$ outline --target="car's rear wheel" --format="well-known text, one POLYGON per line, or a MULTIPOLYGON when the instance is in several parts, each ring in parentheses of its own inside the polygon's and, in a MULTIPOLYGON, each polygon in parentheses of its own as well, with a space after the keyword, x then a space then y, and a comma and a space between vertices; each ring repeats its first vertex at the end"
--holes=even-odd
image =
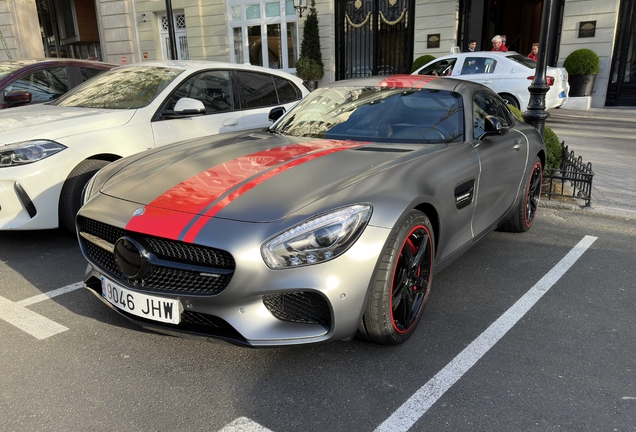
POLYGON ((542 165, 540 159, 537 157, 534 162, 533 166, 525 192, 520 198, 517 204, 514 212, 508 220, 499 225, 499 229, 503 231, 514 232, 524 232, 530 229, 534 221, 540 198, 542 178, 542 165))
POLYGON ((502 93, 499 95, 507 105, 510 105, 516 108, 516 109, 520 109, 520 105, 517 99, 513 96, 509 94, 505 93, 502 93))
POLYGON ((60 225, 64 227, 71 232, 75 232, 75 217, 81 206, 82 193, 84 187, 93 176, 110 162, 101 160, 85 160, 75 167, 66 180, 62 189, 59 207, 59 215, 60 225))
POLYGON ((359 334, 365 338, 377 343, 391 345, 399 344, 407 340, 416 329, 427 301, 432 280, 434 249, 434 238, 430 221, 424 213, 413 209, 398 227, 394 228, 380 259, 372 284, 364 314, 359 326, 359 334))

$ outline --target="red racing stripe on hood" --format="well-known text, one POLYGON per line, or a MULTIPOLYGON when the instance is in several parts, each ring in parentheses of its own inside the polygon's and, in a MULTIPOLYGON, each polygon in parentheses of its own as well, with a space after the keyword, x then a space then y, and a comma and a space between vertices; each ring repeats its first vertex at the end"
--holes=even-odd
MULTIPOLYGON (((333 152, 363 145, 369 143, 354 143, 347 141, 322 140, 269 149, 237 158, 212 167, 187 179, 165 192, 146 206, 143 215, 134 217, 127 223, 126 230, 172 239, 178 239, 189 225, 196 224, 198 233, 203 223, 197 215, 234 188, 236 189, 232 194, 206 211, 204 220, 206 221, 229 203, 252 188, 279 173, 305 162, 333 152), (262 175, 263 172, 282 164, 283 165, 262 175)), ((187 238, 191 241, 195 237, 188 232, 187 238)))
POLYGON ((395 75, 386 78, 377 85, 380 87, 417 88, 421 88, 427 83, 439 77, 434 76, 409 75, 395 75))

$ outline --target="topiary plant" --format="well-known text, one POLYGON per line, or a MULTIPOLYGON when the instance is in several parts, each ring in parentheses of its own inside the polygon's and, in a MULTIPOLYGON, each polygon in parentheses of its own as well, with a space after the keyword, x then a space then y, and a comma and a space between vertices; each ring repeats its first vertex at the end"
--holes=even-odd
POLYGON ((319 26, 318 19, 315 7, 315 0, 311 0, 311 6, 304 25, 303 33, 303 37, 299 59, 296 66, 296 72, 299 77, 305 81, 318 81, 322 79, 324 75, 324 64, 322 60, 321 49, 319 34, 319 26))
MULTIPOLYGON (((560 169, 562 160, 562 146, 557 135, 548 126, 544 126, 544 132, 543 137, 546 148, 547 154, 546 167, 545 165, 544 171, 552 171, 560 169)), ((509 105, 507 106, 519 121, 524 122, 523 116, 521 111, 513 106, 509 105)))
POLYGON ((411 69, 411 73, 415 71, 423 66, 436 58, 435 56, 428 54, 416 58, 412 65, 411 69))
POLYGON ((593 51, 586 48, 582 48, 574 51, 567 56, 563 64, 563 66, 567 71, 569 75, 577 76, 584 75, 597 75, 600 69, 600 60, 597 54, 593 51))

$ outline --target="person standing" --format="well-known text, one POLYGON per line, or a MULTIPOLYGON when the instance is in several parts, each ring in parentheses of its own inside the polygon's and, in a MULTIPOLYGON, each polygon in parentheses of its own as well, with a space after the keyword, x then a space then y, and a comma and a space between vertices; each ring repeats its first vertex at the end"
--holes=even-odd
POLYGON ((468 46, 468 50, 471 52, 474 52, 476 49, 477 41, 474 39, 470 39, 468 46))
POLYGON ((502 37, 498 35, 497 35, 492 38, 492 47, 491 51, 504 52, 508 52, 508 50, 504 44, 503 46, 502 37))
POLYGON ((531 51, 528 55, 527 57, 532 60, 537 61, 537 57, 538 53, 539 45, 538 43, 533 43, 532 46, 531 51))

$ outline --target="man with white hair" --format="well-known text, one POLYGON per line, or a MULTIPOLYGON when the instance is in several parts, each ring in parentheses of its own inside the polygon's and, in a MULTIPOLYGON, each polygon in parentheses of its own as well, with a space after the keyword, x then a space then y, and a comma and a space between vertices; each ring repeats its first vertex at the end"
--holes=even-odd
POLYGON ((501 36, 497 35, 492 38, 492 47, 491 51, 508 52, 508 51, 507 47, 503 44, 503 40, 501 36))

